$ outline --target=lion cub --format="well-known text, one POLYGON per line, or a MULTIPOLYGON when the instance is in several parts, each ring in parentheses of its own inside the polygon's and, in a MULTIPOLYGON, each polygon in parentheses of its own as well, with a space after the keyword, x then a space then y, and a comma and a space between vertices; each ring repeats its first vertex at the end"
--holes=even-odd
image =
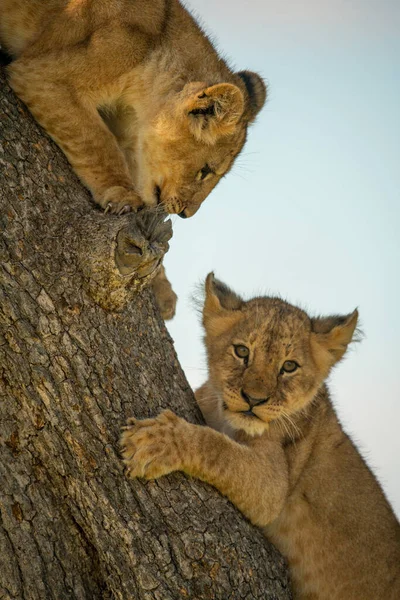
POLYGON ((234 73, 221 58, 195 21, 178 0, 0 0, 0 43, 15 59, 8 68, 10 84, 36 118, 63 150, 76 172, 102 207, 118 213, 163 203, 168 213, 178 213, 184 218, 192 216, 221 178, 228 172, 246 140, 247 129, 265 102, 266 88, 259 75, 248 71, 234 73))
POLYGON ((340 424, 331 403, 325 381, 331 369, 343 356, 354 335, 358 314, 312 319, 303 311, 277 298, 262 297, 245 302, 210 274, 207 279, 203 319, 209 364, 209 380, 195 394, 209 427, 194 425, 166 410, 154 419, 131 420, 122 437, 123 456, 131 477, 155 478, 179 469, 220 489, 254 524, 263 528, 267 536, 287 558, 291 574, 294 598, 304 600, 398 600, 400 596, 400 527, 378 483, 340 424))

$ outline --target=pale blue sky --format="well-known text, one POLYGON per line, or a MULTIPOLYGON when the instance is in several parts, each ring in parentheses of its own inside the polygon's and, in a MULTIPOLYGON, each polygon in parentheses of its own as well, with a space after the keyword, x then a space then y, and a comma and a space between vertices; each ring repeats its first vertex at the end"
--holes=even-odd
POLYGON ((247 297, 260 293, 275 292, 315 313, 348 313, 358 305, 366 338, 332 374, 330 387, 340 418, 379 478, 399 517, 400 513, 400 372, 398 347, 400 338, 399 278, 400 248, 400 2, 379 0, 239 0, 191 0, 187 2, 203 20, 207 31, 215 36, 221 49, 239 69, 250 68, 261 72, 270 85, 269 101, 252 130, 245 150, 232 171, 208 199, 197 215, 189 220, 174 219, 174 237, 166 262, 167 272, 180 299, 176 316, 169 326, 182 365, 194 389, 206 379, 200 324, 189 298, 195 286, 210 271, 247 297))

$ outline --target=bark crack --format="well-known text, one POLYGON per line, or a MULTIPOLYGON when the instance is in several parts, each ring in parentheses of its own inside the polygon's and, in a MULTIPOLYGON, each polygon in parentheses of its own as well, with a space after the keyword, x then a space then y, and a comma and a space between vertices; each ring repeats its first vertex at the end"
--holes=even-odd
MULTIPOLYGON (((115 265, 115 255, 127 271, 132 267, 124 252, 131 238, 145 245, 144 226, 133 216, 105 216, 96 210, 65 159, 12 94, 0 69, 0 507, 0 591, 14 600, 173 600, 193 598, 200 600, 289 600, 287 573, 282 558, 246 520, 215 489, 177 473, 156 482, 129 481, 124 475, 118 449, 119 433, 128 416, 149 417, 168 407, 196 424, 202 420, 150 290, 143 289, 152 276, 133 274, 122 277, 115 265)), ((166 229, 163 239, 167 245, 169 233, 166 229)))

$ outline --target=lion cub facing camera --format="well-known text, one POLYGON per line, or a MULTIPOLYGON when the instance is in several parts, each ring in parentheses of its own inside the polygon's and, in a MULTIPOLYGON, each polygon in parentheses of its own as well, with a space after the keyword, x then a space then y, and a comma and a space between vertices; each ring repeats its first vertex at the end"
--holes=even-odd
POLYGON ((177 213, 184 217, 191 217, 221 178, 228 172, 246 140, 247 129, 265 102, 266 89, 261 77, 249 71, 233 72, 219 56, 211 43, 179 0, 0 0, 0 43, 15 59, 8 68, 10 84, 36 118, 63 150, 74 169, 101 206, 118 213, 163 203, 168 213, 177 213))
POLYGON ((277 298, 261 297, 245 302, 210 274, 207 279, 203 319, 209 364, 209 379, 195 394, 208 426, 193 425, 167 410, 154 419, 139 420, 131 419, 122 437, 123 456, 131 477, 156 478, 178 469, 212 484, 224 494, 256 525, 262 527, 266 535, 287 558, 291 574, 294 598, 304 600, 398 600, 400 596, 400 527, 377 481, 342 428, 332 406, 325 381, 331 369, 343 356, 354 335, 358 316, 357 311, 344 317, 311 318, 303 311, 277 298))

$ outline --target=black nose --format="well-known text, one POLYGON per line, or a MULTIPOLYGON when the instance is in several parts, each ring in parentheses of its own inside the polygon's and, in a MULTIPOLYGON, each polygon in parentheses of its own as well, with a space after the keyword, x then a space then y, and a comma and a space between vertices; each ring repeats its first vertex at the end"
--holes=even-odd
POLYGON ((178 213, 181 218, 186 219, 187 217, 186 213, 185 215, 185 210, 181 211, 183 212, 178 213))
POLYGON ((254 398, 250 396, 242 389, 241 391, 241 395, 244 400, 248 403, 251 408, 253 407, 262 405, 267 403, 270 399, 270 397, 264 398, 254 398))

